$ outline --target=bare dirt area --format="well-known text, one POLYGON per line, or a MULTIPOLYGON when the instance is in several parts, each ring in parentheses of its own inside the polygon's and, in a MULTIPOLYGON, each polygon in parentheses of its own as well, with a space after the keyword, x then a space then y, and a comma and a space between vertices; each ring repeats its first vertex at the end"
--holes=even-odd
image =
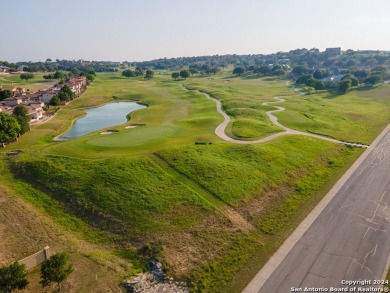
POLYGON ((289 194, 293 191, 292 187, 287 185, 281 185, 276 189, 271 189, 264 191, 261 195, 254 197, 248 202, 243 203, 238 209, 241 214, 252 223, 256 223, 256 221, 260 216, 266 212, 267 208, 269 208, 271 203, 276 200, 284 197, 289 194))
POLYGON ((188 274, 192 271, 206 264, 212 259, 220 254, 224 249, 227 244, 228 246, 231 240, 220 236, 223 235, 227 235, 232 236, 242 234, 242 227, 236 225, 236 223, 233 223, 222 214, 206 216, 196 227, 184 233, 180 233, 177 237, 172 237, 172 235, 167 235, 164 239, 164 257, 175 276, 182 276, 188 274), (175 238, 175 242, 171 240, 175 238))
MULTIPOLYGON (((59 252, 64 252, 69 253, 74 270, 66 282, 63 287, 63 292, 122 292, 122 288, 119 285, 125 272, 118 259, 111 258, 107 261, 94 257, 93 255, 106 253, 104 247, 93 245, 77 238, 61 228, 47 217, 25 202, 4 187, 0 187, 0 265, 4 265, 23 258, 38 251, 48 244, 52 253, 59 252)), ((29 272, 28 278, 30 282, 26 290, 20 291, 25 293, 36 292, 53 292, 57 289, 55 285, 47 289, 43 290, 39 283, 40 274, 38 267, 29 272)))

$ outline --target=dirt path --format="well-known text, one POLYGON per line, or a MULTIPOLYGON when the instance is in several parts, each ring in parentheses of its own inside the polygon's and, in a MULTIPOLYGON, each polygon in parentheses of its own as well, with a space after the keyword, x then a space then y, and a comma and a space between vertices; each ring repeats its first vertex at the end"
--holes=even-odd
MULTIPOLYGON (((324 136, 299 131, 291 129, 279 123, 277 117, 272 114, 278 112, 285 111, 285 107, 273 106, 277 109, 265 112, 273 124, 283 129, 284 132, 277 133, 266 137, 261 139, 250 141, 238 140, 227 136, 225 132, 226 128, 230 122, 230 118, 222 109, 222 105, 220 101, 211 97, 210 95, 204 92, 197 90, 191 90, 187 89, 184 85, 180 85, 184 90, 188 91, 192 91, 196 92, 205 96, 216 103, 216 107, 218 112, 224 117, 224 121, 216 128, 215 132, 217 136, 226 141, 239 144, 258 144, 267 142, 275 139, 283 135, 290 134, 297 135, 301 135, 309 137, 312 137, 332 142, 356 147, 366 148, 369 146, 361 144, 341 141, 324 136)), ((267 102, 261 104, 267 106, 273 103, 280 103, 285 102, 285 99, 274 97, 277 101, 273 102, 267 102)))

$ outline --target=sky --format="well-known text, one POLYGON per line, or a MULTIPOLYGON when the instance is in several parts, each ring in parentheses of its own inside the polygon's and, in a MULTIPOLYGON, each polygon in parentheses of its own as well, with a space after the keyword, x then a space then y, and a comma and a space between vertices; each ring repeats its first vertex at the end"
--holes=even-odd
POLYGON ((317 48, 323 50, 328 47, 340 47, 344 50, 390 50, 390 39, 388 35, 390 28, 390 0, 384 0, 243 0, 69 0, 65 1, 53 0, 0 0, 0 60, 12 62, 21 61, 44 61, 48 58, 54 59, 124 61, 143 61, 161 58, 182 57, 223 54, 264 54, 292 50, 298 48, 317 48))

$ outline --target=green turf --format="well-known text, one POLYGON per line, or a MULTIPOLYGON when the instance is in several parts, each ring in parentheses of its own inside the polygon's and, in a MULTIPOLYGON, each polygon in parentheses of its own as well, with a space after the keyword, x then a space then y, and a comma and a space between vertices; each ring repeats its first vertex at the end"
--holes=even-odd
POLYGON ((263 106, 262 103, 272 101, 274 96, 285 96, 294 94, 294 91, 286 86, 284 82, 276 79, 269 81, 260 78, 250 79, 244 79, 225 75, 219 75, 203 79, 189 79, 183 82, 185 86, 191 89, 196 89, 207 92, 213 97, 221 101, 224 109, 233 120, 227 129, 227 134, 238 139, 257 139, 281 131, 279 127, 274 126, 269 120, 265 113, 271 107, 263 106))
POLYGON ((35 187, 45 192, 62 203, 68 212, 73 213, 84 219, 92 226, 115 234, 119 234, 128 239, 140 239, 152 237, 155 232, 185 227, 196 220, 196 213, 213 208, 192 191, 173 179, 147 158, 113 159, 98 161, 87 161, 65 157, 53 156, 49 156, 36 160, 22 160, 12 166, 15 174, 27 181, 35 187), (184 210, 191 209, 194 216, 188 223, 184 210))
POLYGON ((0 85, 6 88, 13 87, 21 87, 29 90, 34 92, 44 88, 47 88, 51 86, 58 81, 56 80, 45 80, 42 75, 51 74, 49 73, 33 73, 34 77, 33 79, 29 79, 27 82, 24 80, 20 79, 20 74, 18 74, 0 75, 0 85))
POLYGON ((372 90, 354 90, 344 95, 331 96, 327 93, 312 94, 299 97, 291 97, 282 105, 288 110, 275 114, 281 123, 291 128, 333 137, 340 140, 369 144, 389 122, 390 100, 388 96, 390 92, 390 85, 384 85, 372 90))
MULTIPOLYGON (((282 81, 275 79, 237 78, 225 71, 214 76, 192 78, 175 82, 170 77, 171 73, 161 71, 151 80, 121 78, 120 73, 99 73, 96 79, 84 94, 61 109, 53 119, 43 125, 35 126, 16 143, 7 146, 7 150, 20 149, 23 153, 7 162, 16 178, 4 167, 1 179, 2 183, 39 207, 69 229, 83 231, 87 239, 111 241, 115 254, 138 263, 134 255, 137 248, 148 243, 162 248, 162 258, 171 274, 190 280, 193 290, 199 292, 239 292, 316 203, 346 167, 350 165, 362 151, 320 140, 298 136, 285 136, 262 145, 238 145, 224 142, 213 133, 223 119, 216 111, 215 104, 204 96, 193 91, 185 91, 180 85, 207 92, 221 101, 225 110, 233 119, 226 132, 236 138, 252 140, 281 130, 271 124, 265 112, 274 108, 261 103, 274 101, 273 96, 286 97, 286 112, 277 114, 281 121, 290 127, 352 141, 370 142, 387 122, 389 86, 385 86, 369 91, 354 91, 344 96, 328 97, 318 94, 300 97, 282 81), (100 135, 101 130, 76 139, 54 143, 53 138, 66 131, 74 119, 83 115, 83 108, 117 100, 138 100, 149 107, 133 112, 129 122, 111 128, 119 131, 109 135, 100 135), (245 224, 229 216, 228 212, 238 212, 245 224), (131 129, 124 128, 129 124, 140 125, 131 129)), ((140 270, 144 264, 139 262, 140 270)))

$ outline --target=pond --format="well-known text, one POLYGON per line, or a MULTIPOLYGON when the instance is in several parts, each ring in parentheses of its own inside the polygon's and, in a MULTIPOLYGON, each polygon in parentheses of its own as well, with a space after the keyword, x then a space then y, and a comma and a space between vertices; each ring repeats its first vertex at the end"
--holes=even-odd
POLYGON ((114 103, 109 103, 99 107, 85 109, 86 115, 76 120, 70 130, 63 134, 58 138, 63 139, 67 139, 76 138, 95 131, 109 127, 118 125, 127 122, 127 115, 132 112, 139 109, 145 108, 147 106, 139 104, 135 102, 116 102, 114 103))

